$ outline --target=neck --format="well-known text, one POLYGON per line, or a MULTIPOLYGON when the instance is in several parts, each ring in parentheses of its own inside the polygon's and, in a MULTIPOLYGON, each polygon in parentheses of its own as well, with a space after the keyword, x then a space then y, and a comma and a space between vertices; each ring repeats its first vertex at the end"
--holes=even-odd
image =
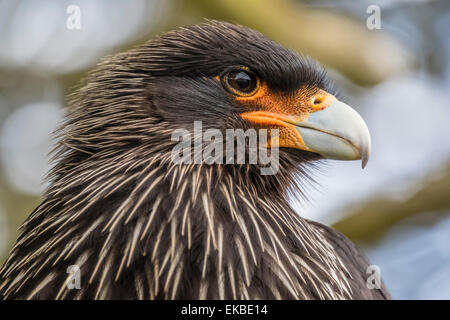
POLYGON ((84 291, 72 292, 61 289, 58 298, 64 298, 76 294, 86 298, 117 298, 130 289, 137 298, 261 298, 265 299, 288 298, 344 298, 348 296, 347 273, 334 254, 332 248, 320 231, 295 213, 284 198, 284 190, 280 190, 276 177, 261 178, 252 175, 250 169, 244 167, 193 165, 172 165, 167 157, 159 156, 130 160, 131 155, 119 155, 102 162, 96 157, 91 157, 55 179, 43 203, 30 217, 24 227, 24 235, 17 245, 51 237, 45 246, 21 258, 33 263, 50 256, 46 263, 61 269, 64 278, 68 275, 62 270, 73 264, 79 266, 89 284, 84 291), (192 287, 183 287, 181 283, 191 283, 192 287), (90 255, 98 259, 88 259, 90 255))

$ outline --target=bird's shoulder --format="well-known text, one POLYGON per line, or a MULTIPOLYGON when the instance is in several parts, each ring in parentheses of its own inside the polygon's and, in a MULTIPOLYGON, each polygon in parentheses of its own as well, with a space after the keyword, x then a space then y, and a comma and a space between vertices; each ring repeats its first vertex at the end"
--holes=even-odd
POLYGON ((312 225, 320 230, 323 235, 332 246, 338 256, 345 265, 351 277, 349 280, 354 294, 354 299, 392 299, 383 281, 381 279, 380 288, 378 289, 370 289, 370 285, 367 285, 370 276, 373 274, 370 267, 371 265, 368 259, 358 246, 340 232, 332 228, 317 222, 310 220, 306 220, 312 225))

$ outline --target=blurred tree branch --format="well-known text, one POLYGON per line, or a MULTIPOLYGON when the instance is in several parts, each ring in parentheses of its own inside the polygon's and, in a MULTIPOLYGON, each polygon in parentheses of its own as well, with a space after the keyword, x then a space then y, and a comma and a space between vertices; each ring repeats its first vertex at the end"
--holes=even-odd
POLYGON ((352 239, 361 242, 369 242, 374 240, 381 235, 393 225, 409 216, 426 212, 438 212, 443 209, 443 216, 446 209, 450 209, 450 162, 441 168, 428 174, 422 182, 418 184, 421 188, 405 200, 396 200, 384 197, 375 197, 360 205, 349 213, 347 217, 334 224, 334 227, 352 239))

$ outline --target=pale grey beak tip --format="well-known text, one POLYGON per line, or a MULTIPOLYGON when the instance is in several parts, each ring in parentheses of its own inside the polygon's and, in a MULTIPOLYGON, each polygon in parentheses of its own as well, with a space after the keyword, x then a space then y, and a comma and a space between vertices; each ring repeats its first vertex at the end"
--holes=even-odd
POLYGON ((363 170, 365 168, 368 161, 368 157, 364 157, 366 158, 362 158, 362 164, 361 165, 363 170))
POLYGON ((365 132, 365 138, 362 139, 361 154, 361 160, 362 168, 363 170, 366 166, 368 162, 370 154, 371 148, 371 138, 368 129, 366 129, 365 132))

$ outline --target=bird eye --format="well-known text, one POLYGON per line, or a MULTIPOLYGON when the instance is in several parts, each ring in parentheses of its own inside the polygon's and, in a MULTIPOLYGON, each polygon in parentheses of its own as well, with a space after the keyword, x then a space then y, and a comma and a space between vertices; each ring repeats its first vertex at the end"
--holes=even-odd
POLYGON ((248 68, 243 67, 241 68, 232 70, 223 77, 222 81, 226 89, 232 93, 241 96, 250 96, 254 94, 257 90, 259 86, 259 78, 255 74, 248 70, 248 68))

